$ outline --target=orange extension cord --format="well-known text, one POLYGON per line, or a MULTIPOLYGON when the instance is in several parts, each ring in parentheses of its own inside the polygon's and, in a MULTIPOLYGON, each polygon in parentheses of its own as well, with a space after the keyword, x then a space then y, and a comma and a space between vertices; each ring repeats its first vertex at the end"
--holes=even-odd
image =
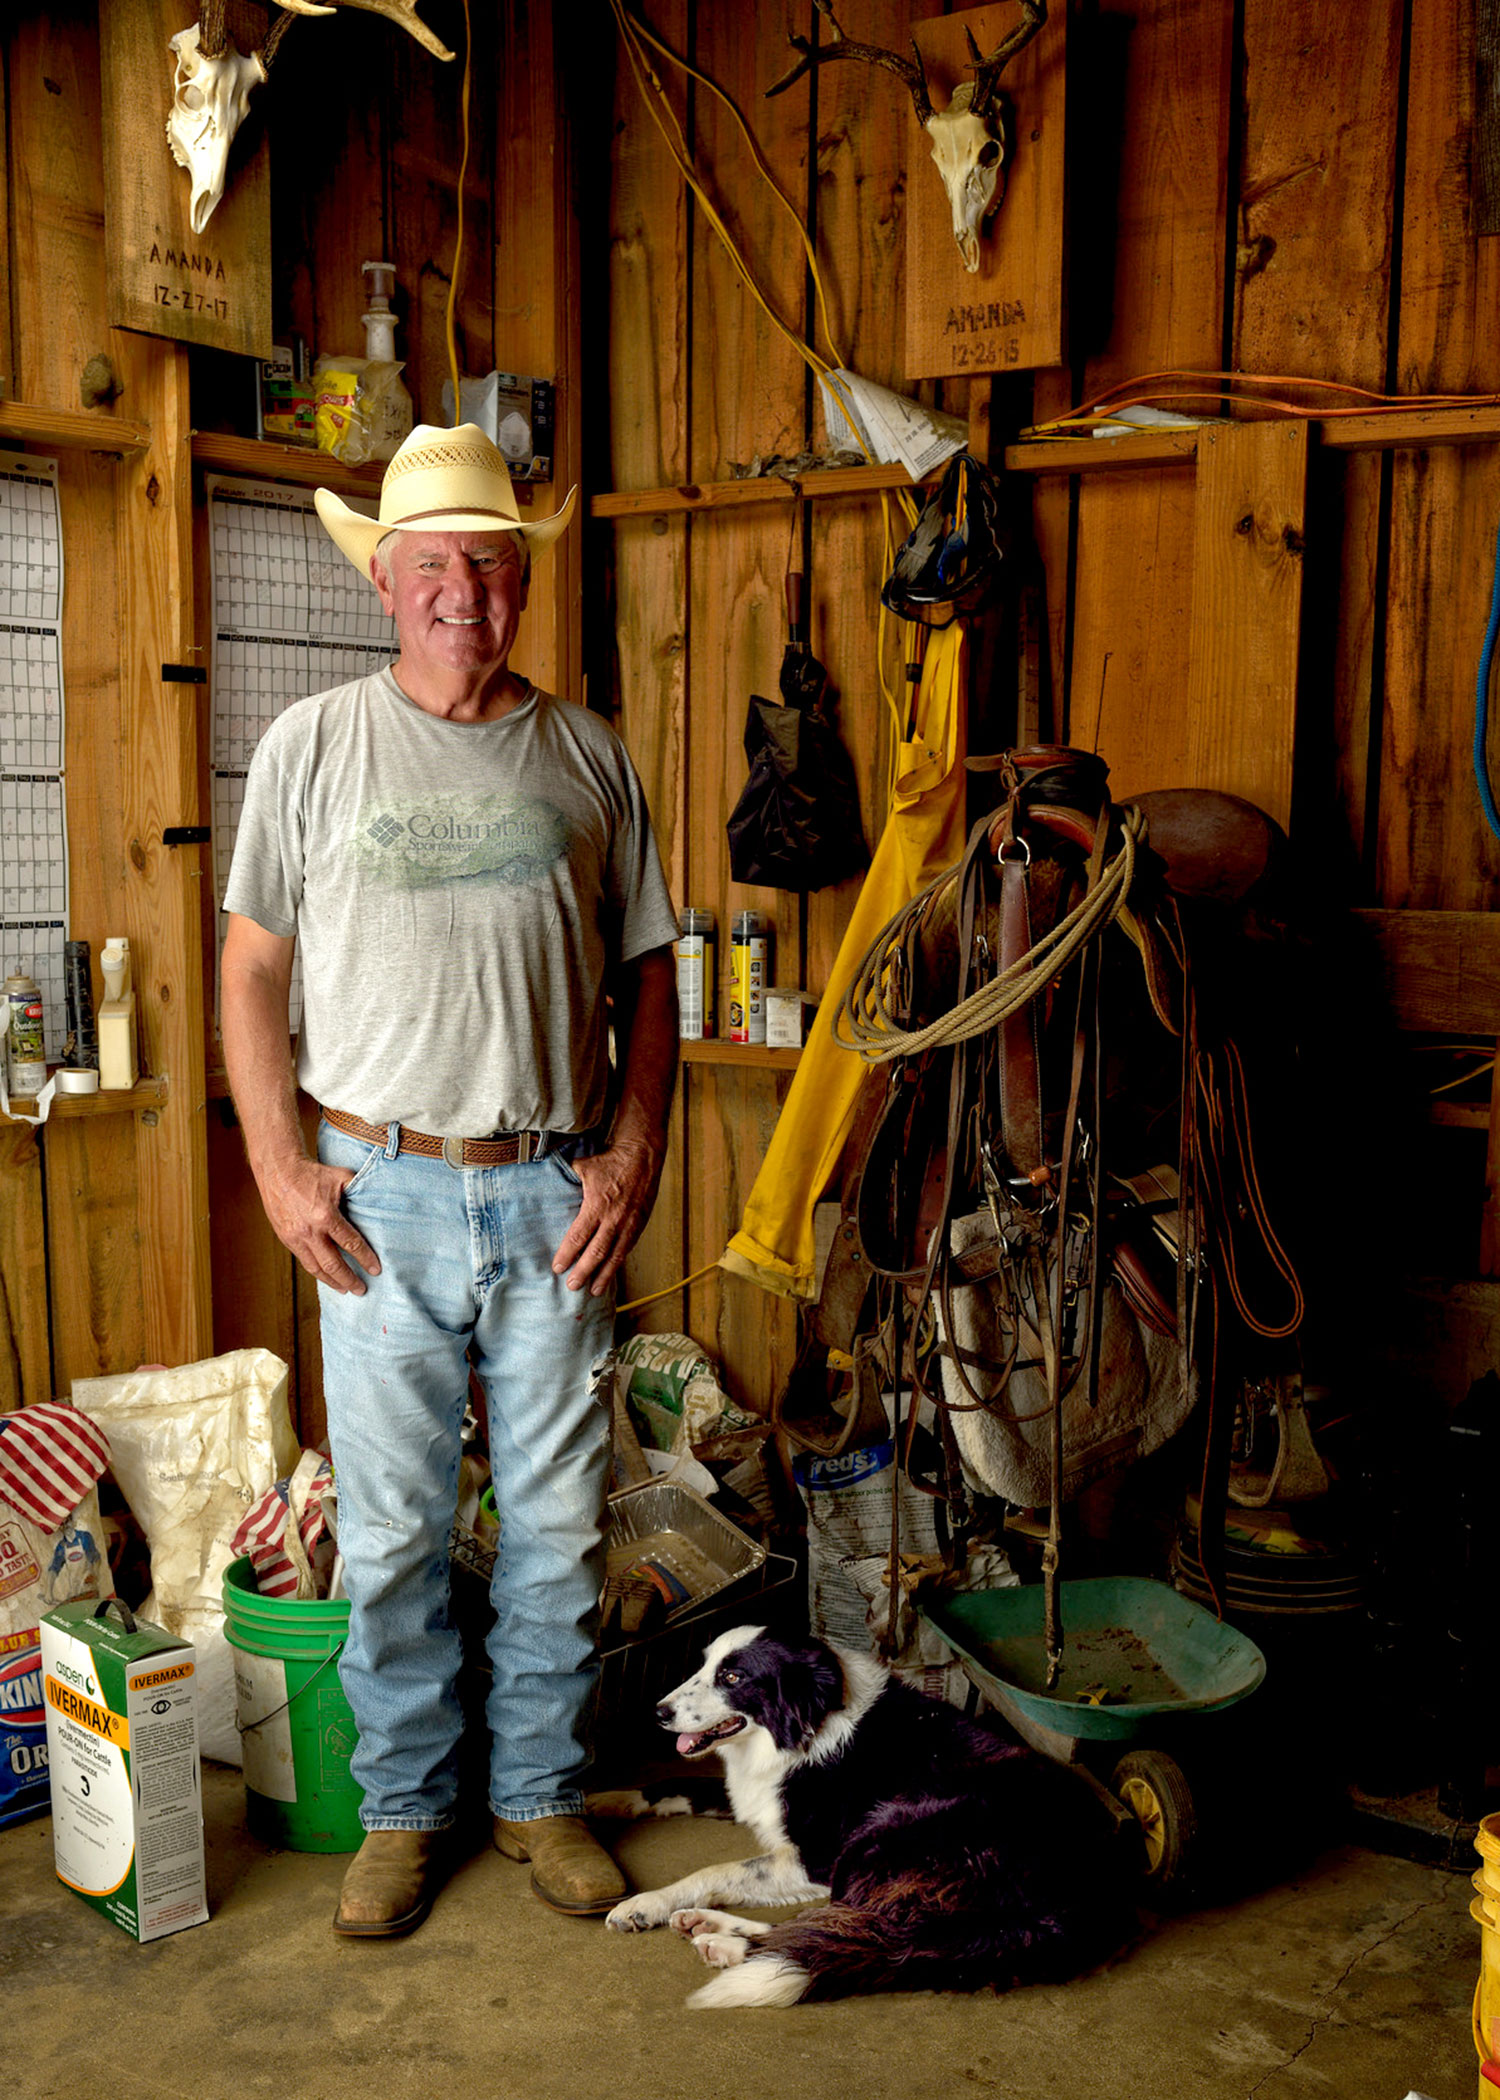
POLYGON ((1027 427, 1020 434, 1023 438, 1082 437, 1127 406, 1188 401, 1236 403, 1289 419, 1390 414, 1424 410, 1500 405, 1500 393, 1388 395, 1337 381, 1298 376, 1170 369, 1118 382, 1058 417, 1027 427), (1315 398, 1310 402, 1250 391, 1274 387, 1310 392, 1315 398), (1327 395, 1346 396, 1345 405, 1335 405, 1320 398, 1327 395))

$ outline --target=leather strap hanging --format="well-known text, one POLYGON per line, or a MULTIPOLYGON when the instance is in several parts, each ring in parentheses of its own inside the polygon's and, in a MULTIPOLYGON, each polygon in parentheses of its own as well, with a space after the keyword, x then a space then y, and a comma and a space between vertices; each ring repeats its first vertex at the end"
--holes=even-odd
MULTIPOLYGON (((1064 1349, 1064 1299, 1067 1281, 1067 1246, 1080 1106, 1090 1045, 1084 1024, 1089 986, 1098 969, 1097 944, 1090 944, 1078 959, 1069 1090, 1060 1155, 1051 1299, 1047 1318, 1052 1331, 1047 1366, 1050 1412, 1050 1498, 1048 1537, 1043 1553, 1046 1689, 1054 1689, 1061 1675, 1064 1638, 1061 1602, 1062 1511, 1064 1449, 1062 1364, 1064 1349)), ((1090 887, 1097 881, 1103 861, 1108 828, 1107 814, 1100 814, 1088 868, 1090 887)), ((1097 1291, 1097 1251, 1095 1247, 1095 1290, 1090 1292, 1090 1327, 1100 1326, 1092 1301, 1097 1291)), ((1097 1156, 1093 1163, 1096 1192, 1102 1174, 1097 1156)), ((1097 1203, 1094 1209, 1094 1230, 1098 1221, 1097 1203)), ((1093 1366, 1098 1357, 1090 1352, 1093 1366)))

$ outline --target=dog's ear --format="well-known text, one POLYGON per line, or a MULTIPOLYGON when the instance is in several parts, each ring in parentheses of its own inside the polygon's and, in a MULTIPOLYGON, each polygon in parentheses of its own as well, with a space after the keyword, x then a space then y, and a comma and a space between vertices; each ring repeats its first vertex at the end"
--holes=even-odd
MULTIPOLYGON (((844 1691, 842 1672, 835 1656, 823 1643, 814 1641, 785 1648, 775 1671, 755 1680, 753 1718, 766 1728, 779 1750, 788 1751, 803 1748, 830 1714, 841 1705, 844 1691)), ((751 1711, 751 1699, 744 1699, 745 1711, 751 1711)))

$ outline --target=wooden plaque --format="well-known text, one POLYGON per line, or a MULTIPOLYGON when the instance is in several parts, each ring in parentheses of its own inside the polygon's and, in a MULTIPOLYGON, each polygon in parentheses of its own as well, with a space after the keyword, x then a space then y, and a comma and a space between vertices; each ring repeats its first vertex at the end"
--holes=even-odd
MULTIPOLYGON (((966 271, 953 236, 949 200, 931 158, 931 141, 911 111, 906 224, 906 374, 909 379, 952 377, 1058 365, 1064 360, 1064 197, 1066 0, 1052 0, 1047 23, 1006 68, 1000 87, 1008 102, 1007 193, 982 232, 980 269, 966 271)), ((914 24, 934 109, 942 109, 955 86, 972 77, 965 26, 983 52, 992 50, 1021 19, 1012 0, 914 24)))
MULTIPOLYGON (((106 202, 106 249, 110 319, 114 325, 260 358, 271 356, 269 151, 261 98, 275 92, 274 82, 258 87, 231 149, 224 193, 200 235, 190 229, 190 174, 174 160, 166 135, 175 66, 169 39, 197 19, 196 0, 100 0, 106 202)), ((266 10, 228 0, 228 33, 245 53, 265 40, 266 10)))

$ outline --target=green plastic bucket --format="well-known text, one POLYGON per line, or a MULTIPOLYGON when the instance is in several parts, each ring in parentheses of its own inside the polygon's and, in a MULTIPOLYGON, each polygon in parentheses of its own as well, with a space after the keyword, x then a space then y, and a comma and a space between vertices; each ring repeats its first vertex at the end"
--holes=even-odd
POLYGON ((263 1842, 290 1850, 333 1853, 355 1851, 365 1836, 359 1817, 364 1792, 350 1777, 350 1759, 357 1740, 355 1722, 336 1669, 348 1631, 348 1600, 300 1600, 260 1596, 251 1560, 241 1557, 227 1567, 222 1585, 227 1639, 235 1654, 237 1714, 243 1749, 249 1827, 263 1842))

